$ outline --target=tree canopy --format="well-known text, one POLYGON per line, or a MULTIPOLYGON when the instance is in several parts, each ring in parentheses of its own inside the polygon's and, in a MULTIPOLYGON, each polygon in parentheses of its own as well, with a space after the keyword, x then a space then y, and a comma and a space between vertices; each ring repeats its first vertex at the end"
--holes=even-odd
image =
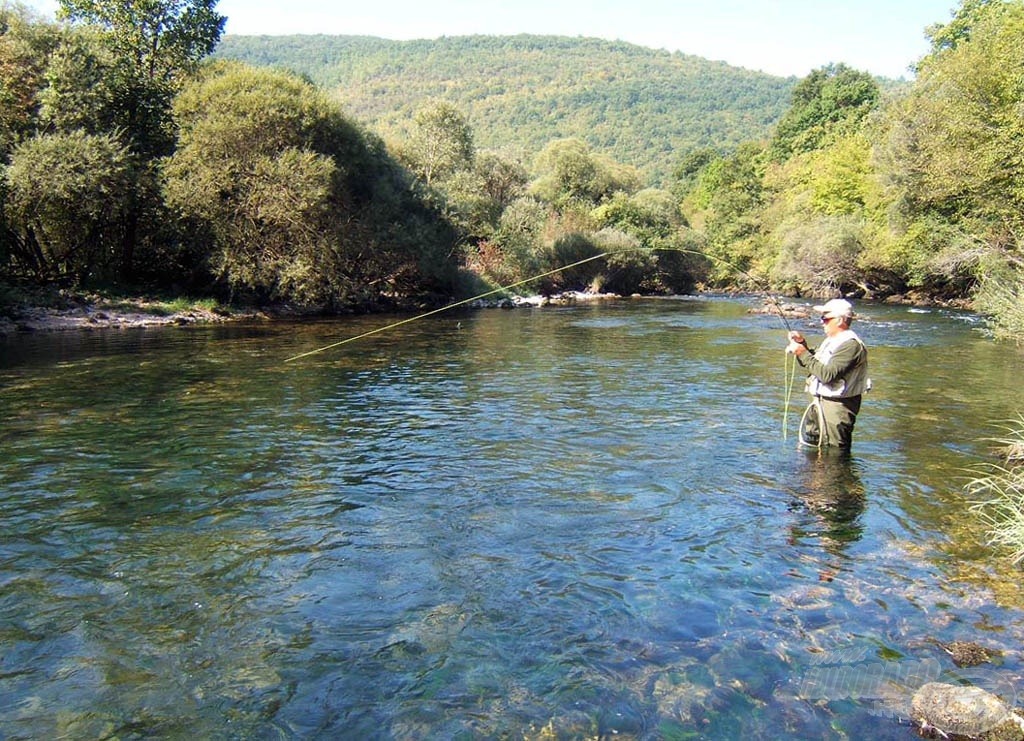
POLYGON ((877 105, 880 95, 879 85, 869 74, 857 71, 841 64, 827 66, 813 71, 794 88, 790 107, 776 126, 770 145, 773 158, 783 160, 793 155, 821 148, 832 137, 855 131, 863 120, 877 105))
POLYGON ((312 84, 292 74, 205 63, 224 26, 212 0, 62 0, 60 25, 43 24, 16 6, 0 10, 0 76, 6 96, 2 101, 1 258, 8 278, 74 285, 108 283, 186 286, 194 290, 333 307, 395 300, 422 292, 450 293, 455 275, 455 230, 435 207, 411 188, 415 178, 395 161, 381 141, 352 122, 312 84))
POLYGON ((501 150, 513 145, 533 157, 555 139, 579 138, 596 153, 636 168, 652 185, 667 185, 679 155, 694 147, 732 148, 749 139, 765 137, 785 110, 796 78, 782 78, 692 56, 599 39, 528 35, 444 37, 436 40, 394 41, 373 37, 320 35, 260 37, 226 35, 214 55, 264 66, 284 67, 306 75, 334 95, 355 119, 384 134, 402 127, 428 101, 443 101, 460 111, 473 128, 475 144, 480 149, 501 150))

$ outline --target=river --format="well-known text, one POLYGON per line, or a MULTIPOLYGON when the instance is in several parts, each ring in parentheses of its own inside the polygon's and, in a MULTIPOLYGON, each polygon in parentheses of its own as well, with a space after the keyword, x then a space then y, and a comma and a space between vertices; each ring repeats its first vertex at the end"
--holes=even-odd
MULTIPOLYGON (((1020 413, 1020 350, 991 341, 971 313, 866 304, 855 328, 869 345, 873 389, 865 401, 849 459, 798 449, 794 430, 805 400, 797 378, 787 413, 785 329, 778 318, 747 313, 756 300, 709 296, 434 315, 291 363, 285 359, 382 325, 388 318, 17 335, 0 339, 0 733, 3 738, 404 739, 446 738, 827 739, 915 739, 905 713, 913 689, 930 679, 981 684, 1012 701, 1021 676, 1024 627, 1018 571, 985 545, 984 526, 967 510, 966 479, 990 457, 991 438, 1020 413), (998 655, 994 664, 957 668, 939 642, 974 640, 998 655)), ((820 324, 797 321, 810 338, 820 336, 820 324)))

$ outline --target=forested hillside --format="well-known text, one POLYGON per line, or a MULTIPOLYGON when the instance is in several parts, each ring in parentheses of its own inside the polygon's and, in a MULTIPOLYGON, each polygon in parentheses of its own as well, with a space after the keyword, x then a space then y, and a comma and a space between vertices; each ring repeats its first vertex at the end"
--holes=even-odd
POLYGON ((683 154, 698 147, 733 148, 743 141, 765 138, 788 107, 796 78, 783 79, 692 56, 597 39, 523 35, 510 37, 475 36, 409 41, 351 36, 228 36, 224 38, 214 55, 260 66, 283 67, 307 76, 341 102, 347 113, 380 133, 399 129, 430 100, 444 100, 466 115, 479 148, 520 151, 532 157, 553 139, 576 137, 615 160, 636 166, 653 183, 664 183, 683 154))

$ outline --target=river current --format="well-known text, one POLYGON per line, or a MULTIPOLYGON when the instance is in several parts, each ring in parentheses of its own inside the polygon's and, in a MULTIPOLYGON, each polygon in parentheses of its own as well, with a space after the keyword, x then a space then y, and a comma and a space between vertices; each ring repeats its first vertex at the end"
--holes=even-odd
MULTIPOLYGON (((980 684, 1013 702, 1021 678, 1024 629, 1018 570, 986 545, 984 526, 969 510, 964 483, 990 456, 999 425, 1019 417, 1020 350, 990 340, 972 313, 864 304, 855 328, 869 346, 873 391, 866 397, 849 458, 798 449, 795 428, 806 397, 787 371, 784 327, 778 317, 750 315, 753 299, 698 297, 434 315, 303 359, 285 359, 385 324, 389 318, 19 335, 0 340, 0 738, 338 739, 625 739, 914 739, 907 712, 911 694, 927 680, 980 684), (940 643, 978 641, 996 657, 978 668, 957 667, 940 643)), ((821 335, 815 322, 793 321, 809 338, 821 335)))

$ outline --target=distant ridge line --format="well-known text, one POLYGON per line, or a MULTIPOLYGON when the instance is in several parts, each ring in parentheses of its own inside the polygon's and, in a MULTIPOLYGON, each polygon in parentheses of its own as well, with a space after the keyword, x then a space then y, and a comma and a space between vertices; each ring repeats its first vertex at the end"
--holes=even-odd
POLYGON ((788 106, 796 78, 783 78, 676 51, 653 49, 625 41, 537 34, 444 36, 436 39, 391 40, 370 35, 302 34, 252 36, 228 34, 214 55, 258 65, 286 68, 307 77, 339 100, 348 114, 377 132, 398 137, 416 110, 439 98, 461 109, 470 121, 478 148, 520 151, 529 158, 554 139, 576 137, 622 164, 636 166, 651 184, 667 185, 680 158, 693 149, 708 147, 727 152, 745 141, 765 139, 788 106))

